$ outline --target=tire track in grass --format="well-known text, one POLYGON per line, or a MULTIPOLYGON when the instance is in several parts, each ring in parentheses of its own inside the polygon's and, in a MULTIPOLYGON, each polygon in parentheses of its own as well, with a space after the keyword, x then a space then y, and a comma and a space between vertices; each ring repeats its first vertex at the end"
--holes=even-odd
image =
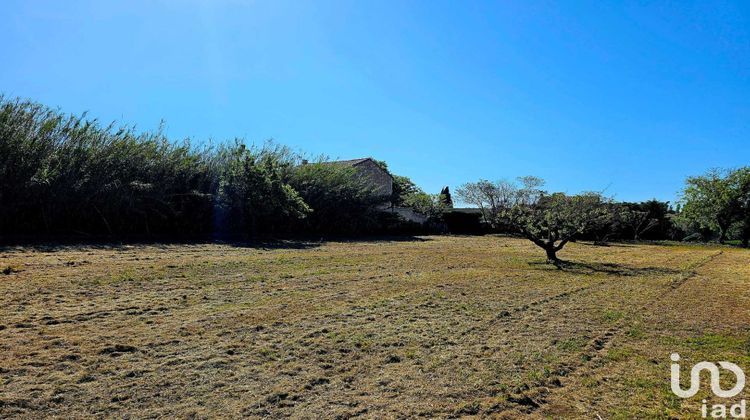
MULTIPOLYGON (((615 324, 591 340, 588 344, 578 364, 560 366, 557 371, 565 374, 548 377, 544 382, 531 387, 526 386, 516 390, 516 395, 511 396, 508 401, 514 404, 516 409, 530 415, 537 411, 547 403, 545 399, 553 388, 561 389, 566 386, 559 377, 568 377, 586 367, 592 365, 601 359, 608 351, 614 338, 623 331, 627 319, 623 317, 615 324)), ((670 281, 663 291, 654 298, 642 305, 637 311, 641 312, 658 303, 665 297, 676 290, 697 275, 697 270, 706 265, 722 254, 724 251, 718 251, 691 264, 670 281)))
MULTIPOLYGON (((587 285, 573 288, 557 294, 546 296, 530 302, 502 311, 497 315, 482 323, 476 326, 471 327, 461 333, 461 338, 473 332, 486 329, 493 323, 500 320, 508 318, 533 308, 539 306, 552 302, 561 300, 565 298, 588 290, 593 289, 609 284, 612 279, 605 279, 597 282, 593 282, 587 285)), ((693 264, 681 272, 680 275, 684 274, 686 270, 694 270, 693 265, 702 265, 705 258, 693 264)), ((675 284, 679 285, 684 280, 674 281, 670 283, 676 288, 675 284)))
POLYGON ((610 282, 609 278, 601 281, 589 284, 585 286, 576 287, 554 295, 546 296, 530 302, 502 311, 495 316, 478 325, 472 326, 460 334, 462 338, 472 333, 488 329, 491 325, 500 320, 506 320, 531 309, 552 302, 561 300, 573 295, 598 287, 602 286, 610 282))

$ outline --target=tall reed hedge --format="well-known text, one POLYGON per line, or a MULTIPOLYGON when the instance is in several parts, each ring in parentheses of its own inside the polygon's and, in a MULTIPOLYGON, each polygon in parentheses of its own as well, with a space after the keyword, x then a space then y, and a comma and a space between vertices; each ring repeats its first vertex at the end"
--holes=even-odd
POLYGON ((222 235, 255 235, 273 233, 329 232, 352 233, 376 229, 376 217, 368 211, 372 196, 350 169, 320 163, 300 166, 300 156, 282 146, 267 144, 261 147, 249 147, 239 140, 214 146, 198 146, 189 141, 177 142, 169 140, 161 131, 139 133, 128 127, 104 126, 85 116, 68 115, 36 103, 0 97, 0 235, 32 234, 217 236, 222 235))

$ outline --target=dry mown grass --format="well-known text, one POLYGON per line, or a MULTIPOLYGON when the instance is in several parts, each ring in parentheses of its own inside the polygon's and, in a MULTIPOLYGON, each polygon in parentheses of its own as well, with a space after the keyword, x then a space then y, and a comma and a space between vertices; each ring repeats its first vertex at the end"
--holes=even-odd
POLYGON ((527 241, 493 237, 427 237, 409 241, 351 242, 271 249, 208 245, 100 247, 4 250, 0 255, 0 266, 12 268, 0 277, 0 417, 81 416, 154 417, 277 416, 313 417, 496 416, 641 418, 695 416, 701 396, 688 400, 679 400, 669 392, 669 353, 679 351, 686 364, 700 360, 729 360, 750 368, 750 259, 744 250, 678 246, 624 245, 605 247, 571 243, 561 256, 576 263, 561 271, 542 263, 542 253, 527 241))

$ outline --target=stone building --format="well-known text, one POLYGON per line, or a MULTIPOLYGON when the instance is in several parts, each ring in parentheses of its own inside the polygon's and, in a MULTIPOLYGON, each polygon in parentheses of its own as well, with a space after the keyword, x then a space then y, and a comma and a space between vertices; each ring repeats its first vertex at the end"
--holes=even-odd
POLYGON ((363 158, 359 159, 347 160, 329 162, 330 164, 350 166, 354 168, 359 176, 363 177, 372 188, 376 195, 389 203, 393 192, 393 178, 390 173, 379 165, 371 158, 363 158))
POLYGON ((379 165, 371 158, 362 158, 360 159, 346 160, 329 162, 330 164, 345 165, 355 168, 358 174, 367 180, 373 190, 378 197, 382 197, 382 202, 376 205, 377 209, 395 214, 400 218, 404 220, 420 224, 427 222, 428 218, 408 207, 404 207, 394 206, 392 202, 393 186, 393 178, 390 173, 379 165))

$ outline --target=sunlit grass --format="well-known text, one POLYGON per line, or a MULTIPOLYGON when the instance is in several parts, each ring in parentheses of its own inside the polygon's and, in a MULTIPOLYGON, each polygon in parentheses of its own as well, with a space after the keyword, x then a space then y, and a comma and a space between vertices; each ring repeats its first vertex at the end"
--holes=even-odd
POLYGON ((0 276, 0 381, 0 416, 224 417, 328 417, 361 415, 380 417, 510 416, 604 418, 661 418, 695 415, 700 400, 680 400, 669 392, 669 353, 679 352, 685 362, 729 360, 750 368, 750 313, 748 252, 737 249, 693 246, 621 245, 599 247, 584 243, 570 244, 559 256, 574 264, 563 270, 545 264, 539 249, 525 240, 491 237, 427 237, 412 241, 330 242, 311 247, 279 249, 204 245, 5 250, 1 259, 14 270, 0 276))

